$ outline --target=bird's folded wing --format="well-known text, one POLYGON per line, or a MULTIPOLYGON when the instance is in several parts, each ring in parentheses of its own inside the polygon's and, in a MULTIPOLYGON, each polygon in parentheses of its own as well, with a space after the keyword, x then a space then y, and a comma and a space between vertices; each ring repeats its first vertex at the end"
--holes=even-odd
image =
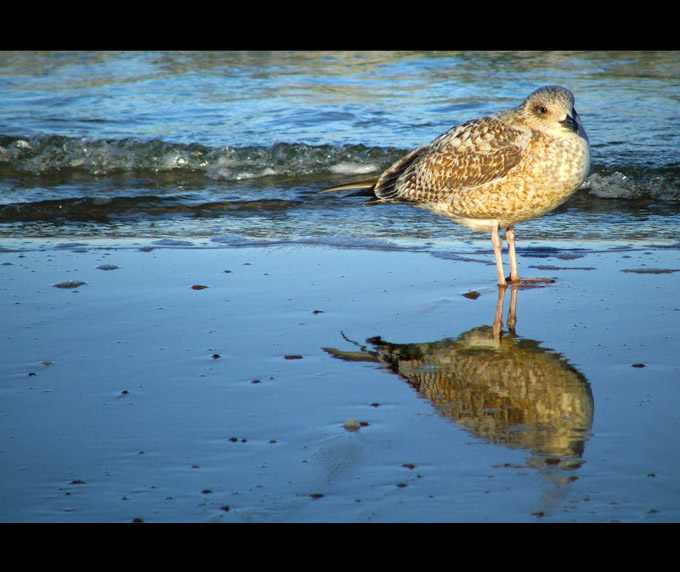
MULTIPOLYGON (((423 201, 427 202, 440 200, 453 193, 464 193, 466 189, 472 189, 501 178, 522 161, 524 145, 514 130, 505 128, 489 118, 484 118, 463 124, 440 136, 430 145, 415 151, 416 156, 407 155, 402 162, 410 159, 398 174, 398 178, 392 181, 391 189, 387 189, 384 193, 392 198, 419 202, 423 201)), ((376 188, 376 195, 381 196, 380 188, 382 184, 382 177, 376 188)))

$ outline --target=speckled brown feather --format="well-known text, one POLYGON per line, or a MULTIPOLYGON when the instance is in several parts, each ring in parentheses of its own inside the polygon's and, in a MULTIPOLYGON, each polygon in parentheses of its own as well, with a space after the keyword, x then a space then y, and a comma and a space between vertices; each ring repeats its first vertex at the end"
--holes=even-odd
POLYGON ((497 119, 486 117, 470 121, 453 128, 436 139, 429 145, 421 147, 410 153, 386 171, 379 179, 374 190, 377 199, 382 202, 397 201, 430 202, 442 200, 447 195, 466 188, 476 187, 502 177, 521 160, 521 147, 517 144, 521 134, 510 133, 497 119))
MULTIPOLYGON (((516 223, 532 219, 547 213, 568 199, 584 181, 590 165, 590 153, 588 139, 574 107, 574 98, 570 90, 557 86, 546 86, 531 93, 521 105, 501 113, 472 120, 452 128, 427 145, 415 149, 386 170, 376 181, 370 180, 334 187, 325 191, 359 188, 372 190, 374 197, 367 203, 406 202, 454 220, 473 230, 491 232, 499 271, 499 283, 503 284, 498 229, 512 229, 516 223)), ((508 235, 511 252, 512 278, 518 280, 514 258, 514 231, 508 235)))

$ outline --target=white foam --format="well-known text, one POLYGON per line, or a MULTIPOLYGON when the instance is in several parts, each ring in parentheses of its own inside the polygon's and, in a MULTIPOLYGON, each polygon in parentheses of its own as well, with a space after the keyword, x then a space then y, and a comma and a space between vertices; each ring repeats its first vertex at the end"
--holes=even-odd
POLYGON ((350 175, 358 175, 376 172, 379 168, 375 165, 369 164, 361 164, 350 162, 341 162, 329 168, 332 173, 350 175))
POLYGON ((617 171, 604 175, 594 173, 589 176, 584 187, 588 189, 591 195, 601 198, 615 198, 626 199, 635 198, 641 195, 642 191, 638 187, 636 181, 617 171))

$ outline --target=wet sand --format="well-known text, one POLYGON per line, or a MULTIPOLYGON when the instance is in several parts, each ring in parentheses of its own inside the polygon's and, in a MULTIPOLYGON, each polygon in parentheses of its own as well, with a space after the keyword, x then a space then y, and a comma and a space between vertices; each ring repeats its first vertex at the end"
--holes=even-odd
POLYGON ((491 249, 485 240, 445 254, 293 244, 258 247, 173 246, 123 241, 66 244, 38 241, 0 243, 1 340, 0 345, 0 520, 4 522, 554 522, 680 522, 680 449, 680 350, 679 248, 609 243, 551 244, 552 250, 519 251, 521 273, 556 279, 552 285, 504 292, 501 323, 494 324, 499 300, 491 249), (516 303, 516 325, 508 324, 508 310, 516 303))

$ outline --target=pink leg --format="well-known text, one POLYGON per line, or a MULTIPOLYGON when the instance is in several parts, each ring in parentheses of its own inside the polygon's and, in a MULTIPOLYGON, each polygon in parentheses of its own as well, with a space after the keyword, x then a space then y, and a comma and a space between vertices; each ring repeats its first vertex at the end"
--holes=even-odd
POLYGON ((516 253, 515 248, 515 237, 514 226, 509 226, 506 231, 506 239, 508 243, 508 247, 510 264, 510 281, 514 283, 519 283, 520 281, 518 270, 516 253))
POLYGON ((504 272, 502 258, 501 254, 502 240, 499 235, 498 227, 494 227, 492 231, 491 240, 494 250, 495 257, 497 266, 498 278, 498 283, 500 286, 504 286, 507 284, 504 276, 504 272))
POLYGON ((523 284, 527 285, 534 283, 553 283, 554 280, 547 278, 530 278, 520 279, 518 272, 517 258, 515 248, 515 238, 514 225, 507 228, 505 233, 508 244, 509 257, 510 263, 510 283, 518 285, 523 284))

